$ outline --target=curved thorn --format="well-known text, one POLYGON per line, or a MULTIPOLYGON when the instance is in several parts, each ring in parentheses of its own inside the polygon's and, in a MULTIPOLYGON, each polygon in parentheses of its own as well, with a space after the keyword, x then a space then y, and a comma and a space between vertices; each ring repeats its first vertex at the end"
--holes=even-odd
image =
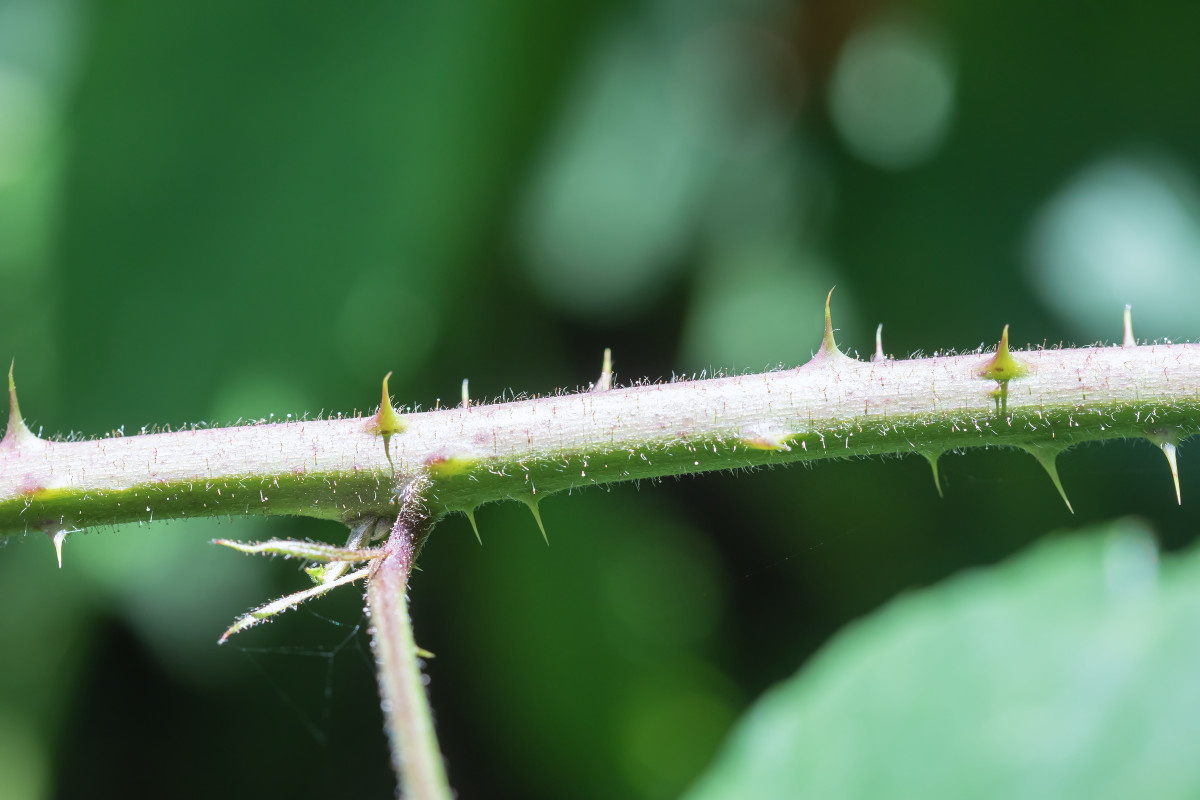
POLYGON ((1177 451, 1181 438, 1178 434, 1170 430, 1151 430, 1146 437, 1154 444, 1160 448, 1166 457, 1171 471, 1178 504, 1182 505, 1180 483, 1178 474, 1177 451))
POLYGON ((469 396, 469 379, 464 378, 462 382, 461 395, 461 406, 464 408, 469 408, 471 404, 469 396))
POLYGON ((26 427, 21 414, 14 379, 15 357, 10 364, 8 375, 9 415, 7 427, 4 437, 0 441, 0 445, 17 447, 21 440, 38 438, 26 427))
POLYGON ((548 537, 542 521, 538 507, 538 501, 531 498, 522 498, 522 500, 529 508, 533 515, 546 544, 548 547, 548 537))
POLYGON ((833 332, 831 316, 831 296, 836 287, 835 285, 830 290, 827 296, 825 307, 825 325, 824 334, 821 351, 840 352, 836 344, 833 332))
POLYGON ((1124 312, 1123 325, 1123 347, 1129 347, 1136 346, 1136 341, 1134 337, 1132 329, 1131 310, 1131 305, 1126 304, 1124 312))
POLYGON ((476 521, 473 508, 472 510, 466 511, 465 513, 470 523, 479 544, 482 545, 482 542, 480 534, 476 521))
POLYGON ((886 357, 883 350, 882 341, 882 334, 883 324, 881 323, 877 326, 876 337, 876 346, 875 353, 872 360, 876 362, 885 361, 886 357))
POLYGON ((1056 466, 1056 458, 1061 449, 1051 446, 1031 444, 1020 446, 1034 457, 1047 473, 1070 512, 1074 513, 1073 509, 1062 484, 1056 466))
POLYGON ((379 433, 387 435, 403 431, 404 423, 393 407, 388 387, 388 382, 393 373, 389 371, 382 380, 382 394, 380 410, 377 415, 377 429, 379 433))

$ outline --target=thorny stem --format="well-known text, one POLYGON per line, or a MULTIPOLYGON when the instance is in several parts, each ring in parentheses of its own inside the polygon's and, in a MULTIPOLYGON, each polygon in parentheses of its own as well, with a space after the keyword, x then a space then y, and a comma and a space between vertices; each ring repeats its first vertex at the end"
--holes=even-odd
POLYGON ((1180 441, 1200 431, 1200 344, 1136 346, 1127 319, 1123 346, 1008 352, 1006 335, 996 353, 903 360, 886 358, 881 341, 870 363, 848 358, 837 349, 827 306, 825 336, 815 357, 801 367, 759 374, 623 387, 612 386, 608 362, 592 391, 489 405, 471 403, 464 383, 461 407, 399 416, 387 401, 374 417, 282 423, 65 442, 39 440, 22 423, 9 370, 10 420, 0 447, 0 536, 42 529, 60 546, 66 533, 96 525, 207 515, 296 514, 350 521, 365 517, 396 518, 392 533, 368 576, 367 600, 393 757, 404 791, 416 800, 446 800, 450 795, 421 676, 407 608, 406 583, 417 552, 435 521, 450 511, 472 512, 479 504, 516 498, 534 509, 546 494, 604 483, 796 461, 888 454, 918 454, 930 459, 937 482, 937 457, 951 449, 994 446, 1019 447, 1033 454, 1061 489, 1053 459, 1073 443, 1143 437, 1164 450, 1178 489, 1176 450, 1180 441))
POLYGON ((385 720, 391 746, 393 765, 399 778, 401 795, 412 800, 450 800, 451 794, 433 724, 431 711, 422 677, 408 610, 407 582, 416 554, 433 524, 421 505, 419 478, 403 488, 401 509, 389 538, 383 547, 385 554, 378 562, 368 581, 367 595, 372 641, 379 671, 379 683, 385 720))
POLYGON ((1133 437, 1174 444, 1200 430, 1200 344, 1101 347, 1017 352, 1024 373, 1002 383, 980 374, 994 358, 989 354, 861 362, 825 349, 803 367, 758 374, 627 387, 403 415, 405 429, 390 436, 390 460, 375 416, 198 430, 70 442, 45 441, 22 431, 0 443, 0 535, 36 530, 54 533, 123 522, 211 515, 302 515, 349 520, 365 515, 394 517, 397 481, 424 473, 430 480, 425 501, 434 517, 512 498, 534 503, 551 493, 611 482, 825 458, 911 453, 933 458, 949 450, 979 446, 1051 447, 1058 451, 1080 442, 1133 437))

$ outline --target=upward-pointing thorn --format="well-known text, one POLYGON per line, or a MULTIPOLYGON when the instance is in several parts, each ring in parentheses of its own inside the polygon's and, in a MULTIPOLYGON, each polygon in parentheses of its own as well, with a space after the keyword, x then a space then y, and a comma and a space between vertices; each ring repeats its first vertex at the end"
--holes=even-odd
POLYGON ((403 430, 405 426, 403 421, 392 406, 388 385, 388 381, 393 373, 389 371, 382 380, 382 395, 380 409, 376 417, 376 425, 378 433, 388 436, 403 430))
POLYGON ((836 286, 831 288, 827 296, 825 307, 825 324, 823 340, 819 352, 841 353, 835 341, 831 317, 831 297, 836 286))
POLYGON ((26 426, 21 415, 13 374, 15 362, 13 358, 8 375, 8 389, 10 408, 8 423, 5 435, 0 442, 0 447, 7 447, 16 448, 24 441, 38 439, 26 426))
POLYGON ((461 406, 464 408, 469 408, 471 404, 469 397, 469 380, 464 378, 462 382, 461 397, 461 406))
POLYGON ((821 345, 809 364, 820 363, 828 364, 843 361, 855 361, 840 351, 835 341, 830 306, 833 289, 832 288, 827 296, 825 307, 825 326, 823 338, 821 345))
POLYGON ((878 362, 885 361, 886 357, 882 345, 882 334, 883 324, 881 323, 877 326, 876 337, 876 349, 872 361, 878 362))
POLYGON ((1132 329, 1131 310, 1131 306, 1126 304, 1124 312, 1123 326, 1124 330, 1123 341, 1123 347, 1129 347, 1136 346, 1136 341, 1134 337, 1132 329))
POLYGON ((602 371, 592 390, 594 392, 608 391, 612 385, 612 361, 610 348, 605 348, 603 356, 602 367, 602 371))
POLYGON ((1021 377, 1028 371, 1028 367, 1012 356, 1009 347, 1009 327, 1006 323, 1003 329, 1001 339, 993 356, 983 367, 978 374, 981 377, 998 381, 1003 383, 1013 378, 1021 377))
POLYGON ((1056 466, 1056 457, 1060 451, 1059 447, 1035 444, 1021 446, 1034 457, 1045 470, 1071 513, 1074 512, 1059 477, 1056 466))

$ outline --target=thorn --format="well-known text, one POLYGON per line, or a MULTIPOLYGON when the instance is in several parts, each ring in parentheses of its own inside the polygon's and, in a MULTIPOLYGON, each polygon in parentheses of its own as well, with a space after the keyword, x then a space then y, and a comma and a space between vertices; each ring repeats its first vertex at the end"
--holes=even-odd
POLYGON ((612 385, 612 361, 610 348, 605 348, 603 357, 601 374, 591 391, 596 392, 608 391, 612 385))
POLYGON ((59 570, 62 568, 62 546, 69 531, 65 530, 59 530, 52 533, 48 531, 53 541, 56 552, 59 570))
POLYGON ((376 416, 375 429, 378 434, 382 435, 385 447, 385 454, 395 473, 395 466, 390 453, 390 439, 395 433, 403 431, 405 423, 392 406, 388 385, 389 379, 393 373, 389 371, 382 380, 382 396, 380 409, 376 416))
POLYGON ((825 308, 825 327, 823 340, 819 352, 836 353, 841 353, 835 342, 831 316, 831 297, 836 285, 828 292, 825 308))
POLYGON ((883 325, 882 323, 878 325, 876 333, 876 346, 875 353, 872 359, 873 361, 878 362, 885 361, 886 357, 882 345, 882 333, 883 325))
POLYGON ((855 361, 842 353, 837 346, 834 336, 830 306, 833 290, 832 288, 827 296, 825 307, 825 328, 822 342, 816 353, 808 364, 823 362, 855 361))
POLYGON ((1129 347, 1136 346, 1136 341, 1134 337, 1132 329, 1131 310, 1131 305, 1126 304, 1124 312, 1124 324, 1123 347, 1129 347))
POLYGON ((548 537, 542 521, 538 507, 538 501, 532 498, 521 498, 529 508, 533 515, 546 544, 548 547, 548 537))
POLYGON ((464 408, 469 408, 471 404, 469 397, 469 380, 464 378, 462 382, 461 399, 461 406, 464 408))
POLYGON ((382 396, 380 409, 376 418, 377 432, 386 436, 402 431, 405 427, 402 419, 396 412, 392 405, 387 382, 393 373, 389 371, 382 380, 382 396))
POLYGON ((1009 348, 1009 327, 1006 323, 995 353, 978 373, 979 377, 995 380, 1004 383, 1011 379, 1020 377, 1027 373, 1028 367, 1013 357, 1009 348))
POLYGON ((476 521, 473 509, 465 512, 467 517, 476 536, 478 543, 482 546, 482 542, 480 534, 476 521))
POLYGON ((10 364, 10 369, 8 373, 8 389, 10 408, 8 423, 5 435, 0 442, 0 446, 17 448, 23 440, 38 439, 26 426, 21 415, 13 374, 15 366, 15 357, 10 364))
POLYGON ((1021 447, 1035 458, 1047 473, 1071 513, 1074 514, 1073 508, 1063 487, 1056 468, 1056 458, 1061 451, 1058 447, 1038 444, 1021 445, 1021 447))
POLYGON ((1166 431, 1152 431, 1148 437, 1150 441, 1160 447, 1167 459, 1171 471, 1177 498, 1177 504, 1182 504, 1177 461, 1177 450, 1180 438, 1166 431))
POLYGON ((936 488, 940 498, 944 498, 944 494, 940 482, 938 463, 941 452, 934 453, 926 452, 921 453, 927 460, 931 468, 936 488))
POLYGON ((1177 503, 1181 506, 1181 492, 1177 462, 1177 446, 1169 442, 1163 442, 1160 446, 1168 461, 1172 474, 1175 489, 1177 497, 1177 503))

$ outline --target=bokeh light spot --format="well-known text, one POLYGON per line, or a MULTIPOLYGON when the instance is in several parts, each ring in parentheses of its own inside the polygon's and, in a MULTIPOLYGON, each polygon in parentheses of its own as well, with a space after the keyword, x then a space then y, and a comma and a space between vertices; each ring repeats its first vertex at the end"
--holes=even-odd
POLYGON ((1134 305, 1134 334, 1140 339, 1195 332, 1195 298, 1200 295, 1200 194, 1191 176, 1180 166, 1165 159, 1109 157, 1090 166, 1073 178, 1049 200, 1034 222, 1030 242, 1029 275, 1034 286, 1044 301, 1064 315, 1083 335, 1110 340, 1121 338, 1120 310, 1126 303, 1134 305))
POLYGON ((837 130, 852 153, 865 162, 882 169, 899 170, 916 166, 934 155, 945 139, 952 121, 954 106, 954 77, 950 63, 933 38, 910 26, 889 23, 868 28, 852 35, 840 53, 830 87, 830 110, 837 130))

